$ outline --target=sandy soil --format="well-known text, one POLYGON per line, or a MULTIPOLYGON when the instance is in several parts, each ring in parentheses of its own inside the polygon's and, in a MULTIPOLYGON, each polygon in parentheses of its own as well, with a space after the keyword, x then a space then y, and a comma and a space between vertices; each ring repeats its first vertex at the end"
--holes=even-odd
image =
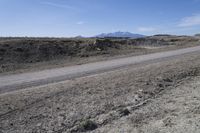
POLYGON ((109 132, 113 133, 120 132, 152 133, 179 132, 200 132, 199 126, 200 88, 199 78, 200 70, 200 53, 195 53, 178 57, 151 63, 134 65, 127 68, 105 73, 49 85, 31 88, 24 90, 2 94, 0 96, 0 132, 17 133, 28 133, 32 132, 37 133, 51 133, 55 132, 60 133, 64 132, 68 133, 73 132, 95 132, 105 133, 109 132))

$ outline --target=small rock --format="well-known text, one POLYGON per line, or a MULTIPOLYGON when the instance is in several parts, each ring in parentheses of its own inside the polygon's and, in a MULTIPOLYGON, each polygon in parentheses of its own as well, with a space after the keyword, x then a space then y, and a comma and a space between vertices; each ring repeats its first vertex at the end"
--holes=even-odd
POLYGON ((35 126, 39 127, 43 124, 41 123, 39 123, 35 126))
POLYGON ((158 85, 159 87, 163 87, 165 86, 161 83, 159 83, 158 85))
POLYGON ((123 109, 119 110, 120 117, 121 116, 126 116, 130 114, 130 111, 126 108, 127 109, 123 109))
POLYGON ((168 78, 164 79, 163 80, 163 81, 168 82, 172 82, 174 81, 168 78))
POLYGON ((94 122, 90 120, 87 120, 83 122, 80 124, 80 130, 83 132, 95 130, 97 128, 98 128, 97 124, 94 122))

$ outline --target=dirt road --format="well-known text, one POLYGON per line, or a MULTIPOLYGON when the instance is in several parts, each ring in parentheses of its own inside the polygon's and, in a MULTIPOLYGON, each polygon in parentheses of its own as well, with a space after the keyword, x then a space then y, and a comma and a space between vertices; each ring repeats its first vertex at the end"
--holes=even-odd
POLYGON ((200 107, 200 86, 199 82, 200 70, 200 53, 199 51, 178 56, 173 56, 164 60, 162 59, 155 62, 142 63, 133 65, 112 71, 85 77, 78 78, 57 83, 24 89, 7 93, 0 94, 0 132, 5 133, 77 133, 82 132, 105 133, 164 133, 168 132, 173 133, 183 133, 187 132, 200 133, 199 117, 200 107))
POLYGON ((3 93, 15 90, 29 87, 33 86, 37 86, 55 82, 62 81, 69 79, 80 77, 91 74, 103 72, 123 67, 134 64, 141 63, 147 61, 155 60, 160 59, 176 56, 197 51, 200 51, 200 46, 189 48, 188 48, 171 51, 158 53, 151 54, 139 56, 131 57, 124 58, 107 61, 98 62, 75 66, 46 70, 35 72, 19 74, 3 76, 0 76, 0 93, 3 93))

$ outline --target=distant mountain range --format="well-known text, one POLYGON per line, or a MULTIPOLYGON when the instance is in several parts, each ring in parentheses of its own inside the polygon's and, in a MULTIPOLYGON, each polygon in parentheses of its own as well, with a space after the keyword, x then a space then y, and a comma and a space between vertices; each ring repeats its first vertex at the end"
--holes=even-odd
POLYGON ((103 33, 96 36, 95 37, 103 38, 110 37, 115 37, 130 38, 141 38, 146 36, 139 34, 135 34, 128 32, 115 32, 113 33, 103 33))

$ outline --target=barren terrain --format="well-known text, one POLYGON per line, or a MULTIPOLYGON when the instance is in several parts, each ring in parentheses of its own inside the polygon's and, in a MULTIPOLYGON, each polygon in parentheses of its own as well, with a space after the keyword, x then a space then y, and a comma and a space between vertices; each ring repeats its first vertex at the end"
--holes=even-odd
POLYGON ((65 132, 84 132, 105 133, 109 132, 113 133, 120 132, 153 133, 168 132, 177 133, 192 132, 196 133, 200 132, 199 123, 199 115, 200 97, 199 93, 200 87, 199 81, 200 67, 200 52, 196 52, 177 56, 171 58, 145 63, 137 64, 121 69, 90 76, 69 80, 63 82, 25 89, 2 94, 0 96, 0 132, 14 133, 45 132, 49 133, 54 132, 60 133, 65 132))
POLYGON ((130 65, 148 62, 163 60, 167 58, 172 58, 179 55, 180 56, 182 55, 200 51, 200 46, 195 46, 197 47, 193 47, 175 50, 165 52, 161 52, 150 54, 137 56, 122 58, 105 61, 103 61, 91 63, 81 65, 77 65, 69 67, 70 66, 59 68, 50 69, 34 72, 22 73, 18 74, 6 75, 0 77, 0 93, 4 93, 7 92, 26 88, 34 86, 45 85, 43 84, 53 83, 70 79, 81 77, 98 73, 100 73, 117 69, 124 68, 130 65))
POLYGON ((0 122, 0 133, 200 133, 200 0, 102 0, 0 0, 0 122))
POLYGON ((19 73, 30 71, 35 71, 66 66, 70 66, 92 62, 107 60, 124 57, 131 56, 146 54, 164 51, 173 50, 186 47, 197 46, 199 43, 199 37, 179 36, 153 36, 149 37, 136 39, 110 38, 106 39, 94 38, 0 38, 0 74, 19 73))

